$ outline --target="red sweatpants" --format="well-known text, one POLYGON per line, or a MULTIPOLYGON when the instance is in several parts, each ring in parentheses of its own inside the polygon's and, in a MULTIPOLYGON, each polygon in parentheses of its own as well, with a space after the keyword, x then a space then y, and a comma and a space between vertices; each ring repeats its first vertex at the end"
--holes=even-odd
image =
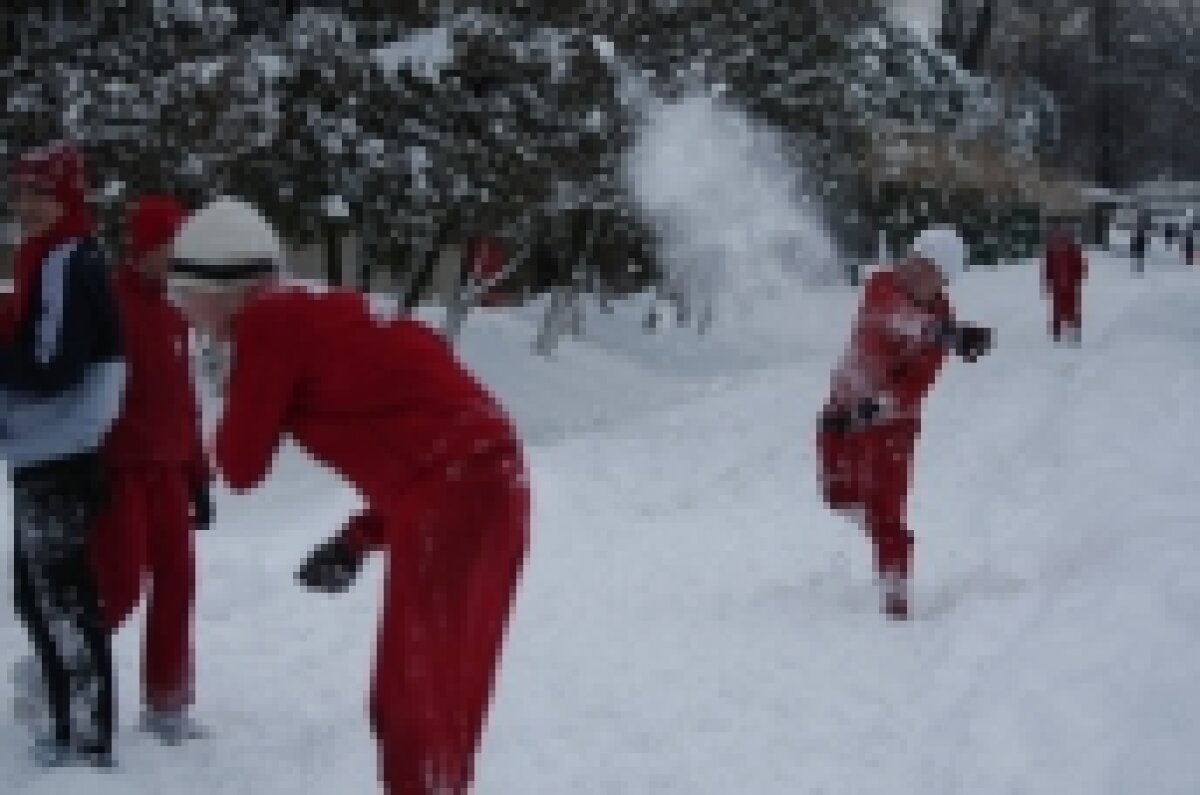
POLYGON ((1051 332, 1055 339, 1060 338, 1065 327, 1076 329, 1081 328, 1081 285, 1052 285, 1050 290, 1051 306, 1051 332))
POLYGON ((515 452, 479 458, 457 476, 440 470, 409 489, 404 499, 383 511, 370 511, 351 520, 351 527, 388 540, 388 580, 378 644, 370 711, 373 730, 379 743, 382 777, 387 795, 465 795, 470 785, 490 703, 504 635, 528 543, 529 495, 522 463, 515 452))
POLYGON ((142 671, 143 703, 154 709, 177 709, 191 704, 193 685, 192 623, 195 588, 195 569, 189 483, 184 466, 148 465, 143 467, 114 469, 112 503, 93 529, 92 548, 104 623, 114 633, 129 616, 141 598, 143 584, 149 584, 142 671))
POLYGON ((818 451, 826 502, 835 509, 862 509, 866 530, 874 548, 877 573, 898 573, 907 577, 911 572, 914 541, 906 522, 907 501, 919 424, 918 420, 893 420, 845 434, 818 433, 818 451))

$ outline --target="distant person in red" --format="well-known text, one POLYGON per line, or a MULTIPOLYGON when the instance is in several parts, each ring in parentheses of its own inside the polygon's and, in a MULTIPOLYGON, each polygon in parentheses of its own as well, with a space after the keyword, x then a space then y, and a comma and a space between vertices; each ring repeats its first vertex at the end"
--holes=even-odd
POLYGON ((847 350, 833 376, 831 392, 819 419, 817 437, 820 478, 826 504, 858 518, 872 541, 883 610, 892 619, 906 619, 909 614, 909 589, 914 541, 906 522, 906 507, 916 442, 920 431, 922 403, 950 350, 971 362, 991 348, 990 330, 956 321, 945 291, 945 279, 937 265, 917 248, 910 256, 869 278, 847 350))
POLYGON ((148 586, 142 677, 143 728, 171 744, 199 735, 199 729, 187 716, 193 693, 192 623, 195 588, 194 528, 210 523, 209 472, 201 443, 198 405, 189 362, 189 330, 183 315, 167 301, 166 285, 172 242, 185 217, 184 209, 170 197, 145 197, 131 206, 125 222, 125 257, 115 276, 115 289, 130 370, 120 415, 103 449, 112 475, 113 498, 93 531, 92 554, 100 591, 103 620, 109 632, 115 632, 141 599, 143 584, 148 586))
POLYGON ((1082 287, 1087 274, 1087 266, 1082 248, 1068 229, 1060 225, 1051 228, 1048 234, 1043 273, 1043 288, 1050 301, 1051 316, 1050 330, 1055 342, 1063 341, 1065 337, 1075 344, 1081 342, 1081 317, 1082 287))
POLYGON ((362 296, 350 293, 315 294, 274 284, 281 249, 275 233, 252 206, 228 198, 211 204, 190 219, 176 241, 172 285, 192 324, 230 343, 232 366, 224 392, 223 413, 212 449, 216 467, 235 491, 251 490, 266 478, 279 445, 285 436, 352 484, 367 504, 334 538, 318 547, 296 574, 302 583, 316 590, 341 591, 350 585, 366 554, 376 550, 388 555, 387 583, 369 713, 379 743, 383 783, 389 795, 462 795, 468 791, 489 705, 506 626, 528 544, 529 494, 520 444, 511 423, 485 388, 459 363, 442 337, 416 320, 377 318, 362 296))
MULTIPOLYGON (((465 250, 467 266, 466 270, 473 284, 482 285, 499 279, 507 262, 507 254, 501 241, 490 235, 478 235, 471 238, 465 250)), ((485 290, 480 301, 481 305, 487 307, 502 306, 503 300, 497 284, 493 284, 490 289, 485 290)))

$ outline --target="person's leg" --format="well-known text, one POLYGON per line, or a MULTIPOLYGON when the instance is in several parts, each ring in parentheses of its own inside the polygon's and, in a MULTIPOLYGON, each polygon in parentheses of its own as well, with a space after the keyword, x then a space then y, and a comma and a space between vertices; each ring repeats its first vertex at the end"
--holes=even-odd
POLYGON ((421 674, 420 659, 414 659, 414 641, 421 628, 415 620, 411 604, 404 599, 405 581, 410 574, 401 560, 389 561, 388 583, 377 645, 377 657, 373 674, 370 701, 371 727, 377 741, 381 783, 387 795, 430 795, 427 720, 419 682, 411 683, 413 676, 421 674))
POLYGON ((912 569, 914 541, 906 521, 907 499, 910 484, 918 425, 911 421, 893 421, 870 430, 871 437, 866 457, 866 524, 874 545, 876 572, 884 589, 885 609, 891 617, 907 617, 907 587, 912 569))
MULTIPOLYGON (((30 632, 35 619, 34 594, 29 571, 29 565, 26 557, 23 553, 20 534, 16 532, 14 526, 13 560, 14 611, 20 623, 30 632)), ((25 498, 23 494, 14 488, 14 515, 25 509, 19 501, 25 498)))
POLYGON ((1061 341, 1067 319, 1067 298, 1061 285, 1053 285, 1051 292, 1051 333, 1054 341, 1061 341))
MULTIPOLYGON (((11 669, 10 678, 13 689, 13 711, 18 722, 27 727, 36 739, 48 733, 50 716, 46 683, 41 660, 46 659, 46 651, 49 647, 49 639, 45 636, 44 627, 37 619, 34 604, 34 593, 29 569, 31 565, 22 550, 19 535, 14 532, 13 559, 14 606, 20 623, 25 629, 31 641, 31 652, 17 660, 11 669)), ((15 501, 21 498, 15 494, 15 501)), ((19 502, 15 507, 20 510, 19 502)))
POLYGON ((133 611, 141 597, 143 576, 146 567, 147 531, 147 514, 153 487, 143 469, 120 469, 113 472, 111 501, 92 526, 89 543, 101 608, 102 621, 110 633, 116 632, 133 611))
POLYGON ((461 681, 455 691, 460 695, 455 754, 451 762, 451 783, 466 793, 474 777, 474 765, 483 737, 500 663, 503 644, 529 542, 530 497, 523 462, 515 454, 487 465, 495 469, 483 473, 481 478, 477 520, 486 528, 481 538, 482 546, 460 607, 461 637, 451 656, 461 664, 461 681))
POLYGON ((149 540, 149 571, 150 589, 148 597, 142 678, 144 703, 151 712, 182 713, 191 705, 193 697, 193 612, 195 592, 195 563, 188 480, 182 467, 164 467, 155 472, 149 540))
POLYGON ((53 740, 60 750, 84 754, 94 761, 104 762, 111 753, 113 724, 112 665, 108 633, 102 623, 87 539, 94 511, 87 498, 77 495, 63 479, 53 474, 34 478, 15 477, 14 498, 17 536, 29 583, 31 634, 42 664, 54 727, 53 740))
POLYGON ((842 512, 853 508, 861 503, 860 434, 855 432, 818 428, 816 442, 818 465, 818 482, 824 502, 831 510, 842 512))
POLYGON ((1070 303, 1069 310, 1071 326, 1073 330, 1073 339, 1075 343, 1081 342, 1082 328, 1082 291, 1083 287, 1082 283, 1078 283, 1073 286, 1070 303))
POLYGON ((528 490, 518 456, 489 456, 472 464, 458 481, 434 476, 416 488, 408 511, 391 519, 388 596, 381 632, 372 699, 372 720, 380 745, 383 776, 388 793, 442 793, 460 795, 468 792, 492 689, 504 633, 528 538, 528 490))

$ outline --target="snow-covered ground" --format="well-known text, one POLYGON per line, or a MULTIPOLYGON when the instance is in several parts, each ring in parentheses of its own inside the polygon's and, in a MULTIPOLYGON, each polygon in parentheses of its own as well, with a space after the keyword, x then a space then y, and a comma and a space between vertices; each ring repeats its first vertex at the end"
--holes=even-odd
MULTIPOLYGON (((816 496, 811 429, 856 299, 849 289, 812 288, 701 338, 685 328, 645 334, 623 306, 611 317, 592 312, 584 339, 568 339, 549 362, 529 353, 538 314, 479 313, 466 326, 463 355, 504 398, 526 433, 536 495, 534 545, 516 611, 476 791, 490 795, 1010 795, 1193 795, 1200 790, 1200 688, 1199 492, 1200 278, 1160 251, 1143 279, 1132 277, 1125 259, 1096 257, 1087 291, 1085 345, 1077 351, 1049 345, 1033 267, 961 275, 952 287, 961 316, 998 326, 998 350, 976 365, 952 363, 929 402, 910 513, 919 538, 915 621, 898 627, 876 613, 866 544, 857 529, 823 510, 816 496)), ((290 451, 267 486, 252 497, 219 496, 220 522, 200 538, 198 715, 215 731, 211 739, 177 748, 162 748, 135 732, 139 617, 120 636, 120 771, 37 771, 26 758, 27 740, 6 709, 0 711, 0 790, 15 795, 62 793, 363 793, 376 791, 374 750, 363 715, 383 566, 376 562, 350 594, 328 598, 304 593, 290 581, 293 568, 356 504, 351 492, 290 451)), ((26 643, 10 613, 0 610, 0 671, 22 654, 26 643)))

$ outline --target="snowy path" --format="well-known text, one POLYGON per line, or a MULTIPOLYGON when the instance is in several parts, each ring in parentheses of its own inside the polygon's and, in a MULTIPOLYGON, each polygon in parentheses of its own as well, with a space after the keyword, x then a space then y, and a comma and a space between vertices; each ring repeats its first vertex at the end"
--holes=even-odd
MULTIPOLYGON (((468 331, 465 354, 512 405, 530 440, 536 497, 535 546, 519 602, 477 790, 494 795, 909 795, 1044 793, 1048 795, 1192 795, 1200 790, 1197 672, 1200 668, 1200 533, 1199 409, 1200 282, 1195 274, 1160 267, 1137 281, 1118 260, 1096 262, 1086 301, 1086 345, 1078 351, 1050 347, 1032 270, 969 274, 953 287, 960 314, 999 327, 999 350, 978 365, 951 364, 929 403, 910 514, 918 540, 917 621, 889 626, 876 614, 865 545, 856 529, 822 510, 815 496, 811 428, 854 298, 836 291, 812 296, 796 317, 794 355, 767 348, 740 351, 720 339, 702 351, 671 335, 650 343, 605 324, 546 364, 528 356, 528 322, 486 317, 468 331)), ((0 772, 13 793, 348 793, 373 791, 373 750, 362 717, 378 594, 378 564, 351 594, 329 600, 302 593, 289 583, 292 566, 355 505, 351 494, 291 454, 266 490, 249 498, 223 498, 221 524, 204 536, 199 621, 201 714, 218 732, 210 742, 163 750, 127 730, 121 740, 122 773, 107 778, 30 770, 20 732, 0 710, 0 772)), ((136 630, 121 637, 122 725, 135 720, 136 630)), ((11 617, 0 611, 0 665, 6 666, 24 646, 11 617)))

